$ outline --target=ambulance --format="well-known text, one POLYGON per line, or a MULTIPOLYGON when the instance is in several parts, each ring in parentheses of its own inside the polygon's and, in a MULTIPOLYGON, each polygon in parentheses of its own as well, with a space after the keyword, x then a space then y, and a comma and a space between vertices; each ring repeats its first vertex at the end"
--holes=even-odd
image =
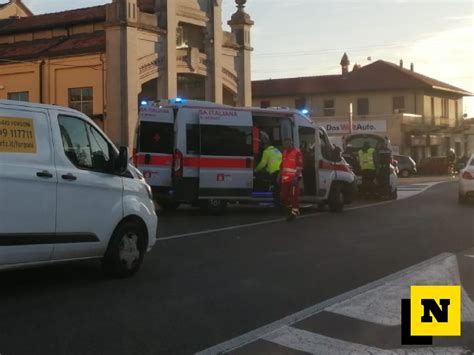
POLYGON ((302 150, 304 161, 301 201, 321 206, 328 204, 331 211, 340 212, 345 205, 353 202, 356 190, 356 179, 350 167, 342 157, 340 149, 332 145, 325 130, 317 126, 307 117, 296 110, 276 108, 267 109, 255 108, 239 108, 207 102, 178 99, 141 103, 134 159, 136 165, 152 188, 155 199, 163 209, 172 209, 183 203, 201 207, 213 211, 220 211, 230 203, 249 203, 268 204, 273 202, 273 193, 270 188, 257 187, 254 168, 258 163, 261 152, 259 141, 260 133, 265 131, 274 146, 281 150, 285 139, 292 138, 296 146, 302 150))

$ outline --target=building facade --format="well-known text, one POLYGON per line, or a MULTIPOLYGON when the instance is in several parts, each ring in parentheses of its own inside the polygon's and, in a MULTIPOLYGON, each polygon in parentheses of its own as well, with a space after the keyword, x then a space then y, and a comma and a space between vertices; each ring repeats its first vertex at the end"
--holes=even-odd
POLYGON ((115 0, 106 5, 35 16, 18 0, 0 6, 0 99, 14 99, 73 107, 92 117, 116 143, 133 146, 137 124, 139 105, 140 101, 181 96, 190 99, 200 99, 232 105, 251 105, 251 29, 254 23, 245 11, 246 0, 236 0, 237 10, 229 21, 231 32, 224 31, 222 27, 222 0, 115 0))
POLYGON ((270 106, 289 107, 308 110, 314 121, 324 126, 333 137, 336 144, 340 144, 341 137, 351 132, 372 132, 387 135, 400 154, 410 155, 419 160, 425 157, 445 155, 448 148, 455 148, 459 156, 468 153, 468 143, 465 138, 466 125, 463 119, 463 96, 473 95, 466 91, 415 72, 412 64, 409 69, 404 68, 402 62, 398 65, 379 60, 363 67, 355 65, 351 72, 348 55, 344 54, 341 63, 341 74, 321 76, 257 81, 253 81, 253 105, 264 107, 270 106), (349 126, 352 108, 353 128, 349 126))

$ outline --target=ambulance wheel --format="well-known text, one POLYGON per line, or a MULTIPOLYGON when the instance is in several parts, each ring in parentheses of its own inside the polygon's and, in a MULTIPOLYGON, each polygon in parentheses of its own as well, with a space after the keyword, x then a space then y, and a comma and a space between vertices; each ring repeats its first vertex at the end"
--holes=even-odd
POLYGON ((331 188, 328 200, 329 211, 333 213, 339 213, 343 211, 344 205, 344 195, 343 190, 341 185, 337 183, 336 183, 331 186, 331 188))
POLYGON ((180 206, 180 203, 171 199, 161 199, 157 201, 157 202, 160 207, 161 208, 166 211, 170 211, 175 210, 180 206))
POLYGON ((225 210, 227 206, 227 201, 218 199, 209 199, 211 200, 207 200, 201 201, 201 208, 204 212, 215 215, 222 214, 225 210))

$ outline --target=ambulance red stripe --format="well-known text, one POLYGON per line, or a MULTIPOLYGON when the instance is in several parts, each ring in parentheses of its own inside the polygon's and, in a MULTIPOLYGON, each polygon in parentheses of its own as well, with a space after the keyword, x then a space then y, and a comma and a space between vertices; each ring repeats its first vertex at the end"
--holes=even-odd
POLYGON ((231 158, 217 158, 195 157, 184 157, 184 167, 189 168, 238 168, 242 169, 251 168, 252 164, 248 165, 247 158, 229 159, 231 158))

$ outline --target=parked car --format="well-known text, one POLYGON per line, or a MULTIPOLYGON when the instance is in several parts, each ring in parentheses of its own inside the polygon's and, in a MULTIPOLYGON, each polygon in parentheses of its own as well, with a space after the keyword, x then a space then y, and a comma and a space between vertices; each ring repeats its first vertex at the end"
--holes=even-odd
POLYGON ((80 112, 67 108, 14 101, 0 100, 0 270, 28 267, 77 260, 100 259, 107 274, 118 277, 130 276, 137 272, 147 251, 151 249, 156 240, 157 218, 150 188, 140 172, 129 163, 128 150, 122 147, 119 151, 90 118, 80 112))
POLYGON ((417 167, 418 173, 421 175, 444 175, 448 174, 448 160, 446 156, 438 156, 440 157, 435 157, 423 158, 419 163, 417 167))
POLYGON ((463 204, 470 200, 474 200, 474 153, 465 166, 460 172, 459 183, 459 203, 463 204))
POLYGON ((398 176, 405 177, 405 178, 414 175, 416 175, 417 171, 417 167, 416 163, 410 156, 402 155, 394 155, 393 158, 397 163, 398 176))

